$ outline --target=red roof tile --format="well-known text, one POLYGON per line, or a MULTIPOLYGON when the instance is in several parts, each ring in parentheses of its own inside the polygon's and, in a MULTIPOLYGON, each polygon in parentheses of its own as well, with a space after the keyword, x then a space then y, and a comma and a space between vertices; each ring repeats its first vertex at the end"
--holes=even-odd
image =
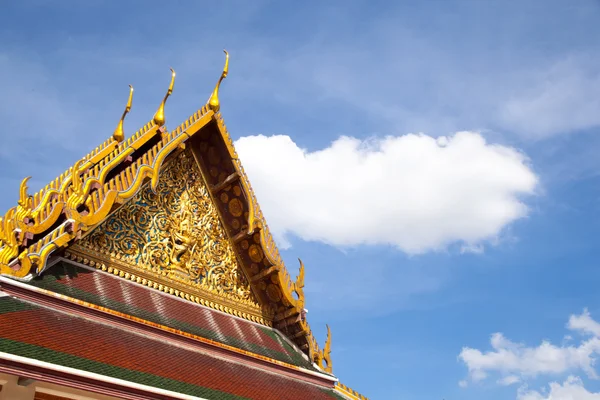
POLYGON ((197 387, 251 399, 336 399, 332 390, 244 365, 214 357, 192 348, 176 346, 157 339, 46 308, 37 306, 8 297, 0 298, 0 325, 2 329, 0 342, 4 351, 27 357, 38 355, 41 360, 73 368, 73 359, 79 360, 75 368, 97 373, 98 365, 114 367, 105 369, 104 374, 123 379, 119 374, 137 373, 147 377, 143 383, 150 386, 156 377, 181 384, 183 394, 190 391, 189 387, 197 387), (31 348, 38 349, 31 354, 31 348))

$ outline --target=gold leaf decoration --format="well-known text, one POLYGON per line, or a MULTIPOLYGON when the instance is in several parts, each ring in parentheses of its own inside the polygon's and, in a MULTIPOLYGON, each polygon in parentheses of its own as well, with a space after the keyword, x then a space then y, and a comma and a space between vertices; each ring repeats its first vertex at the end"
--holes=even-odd
POLYGON ((173 158, 163 169, 155 192, 148 183, 141 187, 140 192, 81 241, 80 245, 108 254, 132 266, 165 276, 169 279, 249 304, 258 304, 245 277, 213 203, 200 171, 190 151, 186 150, 173 158))

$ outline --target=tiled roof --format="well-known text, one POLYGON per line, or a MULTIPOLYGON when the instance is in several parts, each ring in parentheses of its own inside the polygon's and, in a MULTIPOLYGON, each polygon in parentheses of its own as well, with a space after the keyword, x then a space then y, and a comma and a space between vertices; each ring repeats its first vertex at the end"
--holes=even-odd
POLYGON ((0 324, 2 331, 0 346, 2 352, 141 384, 175 392, 211 399, 258 399, 263 400, 324 399, 342 399, 333 390, 222 359, 185 347, 176 346, 161 340, 40 306, 6 296, 0 298, 0 324))
MULTIPOLYGON (((153 188, 158 185, 166 161, 186 147, 192 151, 213 198, 220 200, 214 202, 241 264, 244 273, 259 304, 252 310, 237 309, 237 305, 222 304, 179 287, 164 287, 169 278, 163 274, 150 283, 164 288, 175 295, 216 308, 234 315, 275 327, 323 369, 331 375, 330 340, 329 334, 324 350, 320 349, 304 316, 304 266, 300 267, 297 278, 293 280, 283 262, 219 111, 218 88, 221 81, 227 74, 228 61, 209 102, 174 130, 169 132, 164 125, 164 108, 167 97, 172 92, 174 73, 167 93, 153 119, 129 139, 123 140, 124 133, 118 129, 113 136, 33 196, 29 196, 27 188, 28 177, 22 181, 17 205, 9 210, 0 220, 0 275, 25 280, 46 272, 47 260, 65 250, 72 252, 82 237, 94 229, 112 213, 132 198, 149 179, 153 188), (228 198, 230 190, 236 198, 228 198)), ((235 345, 273 359, 310 369, 313 365, 297 357, 297 352, 285 343, 279 343, 287 354, 262 343, 255 344, 241 327, 242 334, 235 345)), ((235 335, 227 333, 227 324, 223 324, 223 330, 212 332, 220 342, 235 341, 235 335)), ((173 317, 179 313, 162 314, 161 310, 151 310, 169 323, 186 323, 173 317)), ((89 293, 102 301, 117 301, 101 294, 89 293)), ((265 335, 273 335, 274 342, 280 342, 281 336, 268 330, 265 335)), ((99 260, 91 260, 83 254, 77 254, 93 266, 99 260)), ((196 329, 208 329, 204 324, 188 323, 196 329)), ((149 277, 142 274, 143 281, 150 282, 149 277)), ((119 271, 126 275, 131 275, 131 271, 119 271)), ((236 323, 232 322, 233 331, 237 331, 236 323)), ((119 126, 123 124, 124 113, 119 126)))
POLYGON ((263 356, 311 370, 315 370, 311 363, 296 349, 286 341, 278 331, 252 322, 230 316, 193 303, 180 300, 175 297, 96 270, 85 269, 64 260, 52 266, 44 275, 36 278, 29 283, 35 286, 81 300, 154 323, 196 335, 263 356))

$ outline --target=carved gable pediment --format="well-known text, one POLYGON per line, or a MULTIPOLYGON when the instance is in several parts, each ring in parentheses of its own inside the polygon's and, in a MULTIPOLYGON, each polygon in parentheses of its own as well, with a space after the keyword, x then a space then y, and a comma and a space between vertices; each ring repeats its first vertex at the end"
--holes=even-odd
POLYGON ((260 306, 253 293, 214 204, 192 151, 188 148, 167 160, 160 173, 157 187, 153 190, 149 182, 143 185, 137 194, 69 250, 98 259, 106 267, 133 274, 169 290, 175 290, 198 298, 219 308, 223 306, 261 316, 260 306))

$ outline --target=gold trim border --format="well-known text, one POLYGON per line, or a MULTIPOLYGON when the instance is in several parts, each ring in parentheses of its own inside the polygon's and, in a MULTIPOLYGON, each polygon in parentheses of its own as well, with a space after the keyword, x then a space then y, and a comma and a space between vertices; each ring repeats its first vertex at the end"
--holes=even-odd
POLYGON ((345 385, 340 382, 336 382, 335 387, 335 391, 339 392, 348 397, 352 400, 369 400, 368 398, 352 389, 345 385))
POLYGON ((226 298, 207 292, 199 288, 192 290, 186 285, 165 281, 163 277, 153 274, 148 271, 140 271, 129 265, 119 260, 110 258, 99 254, 90 254, 90 250, 81 248, 80 246, 74 245, 64 252, 65 258, 106 272, 137 283, 203 306, 219 311, 253 322, 269 327, 273 327, 273 321, 262 315, 260 307, 254 307, 244 304, 228 304, 223 302, 226 298))

